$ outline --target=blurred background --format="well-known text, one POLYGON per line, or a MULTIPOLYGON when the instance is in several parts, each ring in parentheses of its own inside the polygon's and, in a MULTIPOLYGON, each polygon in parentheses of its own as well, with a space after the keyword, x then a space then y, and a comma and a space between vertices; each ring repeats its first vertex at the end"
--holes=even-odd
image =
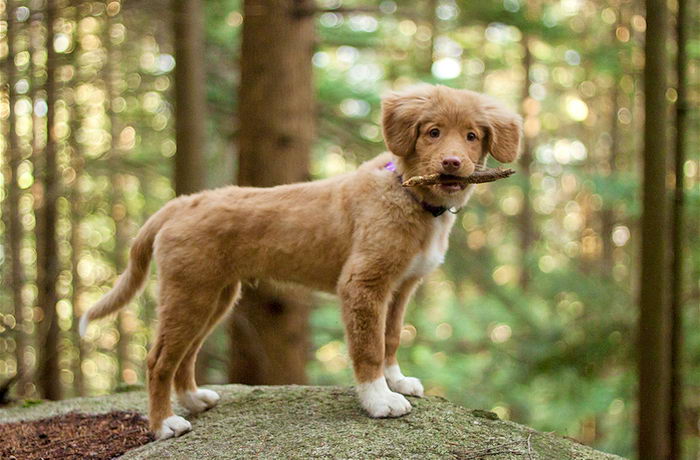
MULTIPOLYGON (((408 310, 399 358, 405 374, 421 377, 428 393, 545 431, 554 431, 600 449, 626 456, 634 455, 637 402, 637 338, 642 162, 644 37, 647 24, 642 3, 628 0, 376 1, 308 0, 173 0, 1 0, 0 5, 0 58, 3 66, 0 99, 2 170, 0 242, 0 383, 13 378, 12 397, 53 399, 124 391, 144 385, 146 354, 152 339, 157 295, 155 275, 143 295, 115 318, 94 322, 84 341, 78 339, 76 318, 111 287, 126 261, 130 241, 147 218, 175 195, 234 183, 260 186, 327 177, 349 171, 383 151, 379 106, 382 93, 421 81, 485 92, 501 99, 524 116, 525 147, 514 178, 483 186, 458 217, 445 264, 424 282, 408 310)), ((200 382, 352 384, 352 375, 336 298, 295 289, 283 290, 263 284, 248 287, 239 309, 208 340, 197 363, 200 382)), ((697 7, 670 15, 665 43, 672 57, 680 47, 673 30, 678 16, 688 23, 683 43, 688 80, 681 94, 672 70, 665 101, 684 110, 682 182, 671 172, 658 174, 670 190, 680 182, 685 209, 680 242, 684 343, 673 365, 682 370, 685 391, 681 414, 686 458, 700 458, 700 172, 698 108, 700 89, 697 7)))

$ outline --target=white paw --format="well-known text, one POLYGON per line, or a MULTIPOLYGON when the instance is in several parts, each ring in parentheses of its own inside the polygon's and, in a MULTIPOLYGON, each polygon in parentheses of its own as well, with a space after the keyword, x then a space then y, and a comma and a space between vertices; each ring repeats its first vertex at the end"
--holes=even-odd
POLYGON ((424 395, 424 389, 422 384, 419 379, 411 377, 406 377, 402 374, 398 363, 385 368, 385 376, 387 380, 389 388, 393 391, 406 395, 421 397, 424 395))
POLYGON ((424 389, 422 384, 419 379, 412 377, 405 377, 397 381, 389 381, 388 383, 391 390, 402 394, 412 396, 423 397, 424 393, 424 389))
POLYGON ((392 392, 387 385, 385 378, 382 377, 370 383, 362 384, 358 385, 357 390, 359 399, 362 406, 369 414, 372 417, 378 418, 387 417, 398 417, 406 414, 411 411, 411 405, 405 397, 397 393, 392 392))
POLYGON ((189 391, 178 394, 178 402, 191 413, 194 414, 200 413, 213 407, 217 404, 220 398, 219 394, 214 391, 206 389, 198 389, 193 391, 189 391))
POLYGON ((192 428, 190 423, 185 419, 177 415, 173 415, 164 420, 160 429, 156 431, 156 439, 161 440, 180 436, 185 433, 191 431, 192 428))

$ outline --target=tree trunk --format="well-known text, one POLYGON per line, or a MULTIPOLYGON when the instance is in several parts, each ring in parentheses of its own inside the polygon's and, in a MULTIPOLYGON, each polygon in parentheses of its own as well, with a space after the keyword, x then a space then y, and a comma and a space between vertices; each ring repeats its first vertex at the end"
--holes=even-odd
MULTIPOLYGON (((118 150, 114 147, 119 133, 118 118, 112 107, 114 100, 119 97, 118 82, 123 79, 118 67, 122 57, 120 50, 113 45, 110 35, 111 25, 116 22, 113 17, 108 17, 106 24, 103 39, 107 54, 107 60, 103 77, 107 95, 107 105, 106 109, 110 124, 110 133, 111 139, 109 160, 112 164, 113 173, 110 179, 112 186, 111 204, 112 210, 111 214, 114 219, 115 231, 115 240, 114 251, 112 255, 116 273, 120 273, 126 268, 128 240, 125 227, 128 220, 128 214, 123 192, 124 186, 124 177, 118 173, 120 160, 118 150)), ((125 370, 130 368, 128 352, 130 337, 124 326, 125 318, 127 314, 123 308, 116 316, 116 326, 119 336, 116 353, 117 363, 117 375, 115 381, 117 386, 125 382, 125 370)))
MULTIPOLYGON (((625 16, 625 9, 621 6, 617 11, 619 21, 612 26, 610 37, 610 47, 618 47, 619 68, 614 74, 610 97, 612 106, 609 123, 610 135, 611 140, 609 156, 607 160, 608 168, 606 172, 612 180, 617 180, 617 163, 620 156, 620 124, 618 118, 618 114, 620 107, 620 97, 625 95, 620 90, 620 76, 625 73, 625 65, 622 52, 619 48, 616 33, 618 26, 623 24, 622 20, 625 16)), ((601 274, 608 279, 612 279, 615 260, 614 253, 615 247, 612 236, 616 219, 614 204, 604 202, 601 214, 601 232, 603 247, 601 274)))
MULTIPOLYGON (((526 291, 529 286, 530 279, 528 258, 531 246, 534 239, 533 232, 532 215, 532 211, 529 180, 532 161, 531 140, 526 130, 523 136, 523 148, 522 155, 520 160, 522 175, 525 181, 523 187, 523 200, 522 209, 519 217, 521 264, 521 273, 519 283, 522 290, 526 291)), ((526 120, 528 115, 525 111, 525 103, 529 97, 529 87, 530 79, 529 75, 532 62, 532 55, 530 49, 530 38, 524 32, 523 37, 524 56, 523 60, 524 76, 524 83, 522 97, 523 113, 526 120)))
MULTIPOLYGON (((603 243, 602 266, 602 274, 609 279, 612 279, 614 263, 614 257, 613 253, 615 248, 612 238, 612 235, 615 222, 615 213, 612 203, 606 203, 601 213, 601 232, 603 243)), ((618 76, 615 75, 611 96, 612 106, 612 111, 610 121, 610 130, 611 142, 607 174, 614 180, 616 176, 616 162, 619 146, 619 126, 618 121, 619 99, 619 85, 618 76)))
MULTIPOLYGON (((128 237, 125 227, 128 221, 128 213, 122 190, 123 190, 123 176, 115 174, 112 178, 113 191, 112 198, 112 208, 115 221, 115 241, 113 261, 115 265, 116 273, 122 273, 127 264, 128 237)), ((128 347, 129 349, 130 336, 124 325, 127 314, 126 308, 119 311, 116 320, 116 325, 119 336, 119 340, 117 344, 117 372, 116 385, 129 382, 125 376, 125 371, 130 369, 128 347)))
MULTIPOLYGON (((80 225, 82 214, 82 198, 78 190, 78 181, 82 173, 82 161, 76 149, 73 154, 73 167, 75 171, 75 180, 74 185, 71 191, 71 238, 70 242, 71 248, 71 303, 73 310, 73 315, 71 328, 71 332, 76 348, 76 355, 73 361, 72 365, 74 377, 74 392, 76 396, 85 396, 85 381, 81 366, 84 358, 85 352, 82 339, 79 334, 79 323, 80 313, 77 308, 79 301, 82 284, 80 275, 77 267, 80 259, 80 253, 82 245, 82 239, 80 233, 80 225)), ((77 123, 72 122, 77 128, 77 123)))
MULTIPOLYGON (((80 233, 80 226, 83 215, 83 196, 80 191, 79 185, 84 169, 84 161, 80 145, 77 139, 77 135, 82 123, 79 103, 74 99, 71 109, 70 128, 71 134, 69 140, 71 147, 70 164, 74 171, 74 177, 69 196, 71 201, 70 209, 71 232, 70 237, 71 257, 70 261, 71 269, 71 298, 72 312, 71 335, 75 348, 75 355, 72 362, 73 382, 73 391, 75 396, 84 397, 86 392, 84 375, 82 371, 82 365, 85 355, 85 348, 84 343, 79 333, 79 320, 82 312, 78 308, 82 287, 82 281, 78 269, 83 239, 80 233)), ((76 47, 73 52, 78 56, 81 36, 79 27, 75 27, 73 37, 76 47)), ((73 87, 78 87, 82 79, 80 69, 76 69, 75 75, 72 81, 73 87)), ((80 19, 79 7, 76 7, 73 19, 77 23, 80 19)))
MULTIPOLYGON (((206 113, 203 16, 201 0, 172 0, 173 23, 176 63, 174 75, 175 81, 175 119, 177 151, 175 157, 175 195, 191 194, 205 188, 206 113)), ((197 382, 206 384, 212 346, 208 340, 203 346, 198 356, 196 366, 197 382)))
POLYGON ((666 48, 668 13, 665 0, 646 0, 647 25, 645 51, 646 63, 644 71, 645 97, 643 200, 641 259, 639 338, 639 417, 638 452, 640 460, 669 458, 669 443, 670 364, 671 360, 670 331, 671 325, 668 298, 668 278, 667 237, 668 233, 666 176, 667 142, 667 105, 665 95, 667 87, 666 70, 669 64, 666 48))
POLYGON ((188 194, 200 191, 204 186, 204 166, 206 105, 204 72, 203 19, 201 0, 172 0, 173 21, 176 64, 174 75, 175 83, 175 122, 177 151, 175 157, 175 191, 177 195, 188 194))
POLYGON ((41 175, 43 187, 43 192, 37 212, 37 269, 38 305, 43 311, 43 318, 40 324, 40 338, 37 382, 41 396, 46 399, 55 400, 61 398, 61 387, 59 378, 58 353, 59 332, 56 311, 57 296, 56 285, 58 274, 58 258, 56 232, 58 186, 56 152, 56 136, 54 128, 56 89, 54 72, 56 61, 56 55, 53 45, 54 32, 53 27, 56 9, 55 0, 48 0, 45 9, 45 21, 47 30, 46 41, 47 58, 45 87, 46 91, 46 103, 48 108, 46 120, 47 139, 44 151, 43 171, 41 175))
POLYGON ((425 54, 425 60, 424 69, 425 75, 430 76, 432 75, 432 68, 435 49, 435 44, 438 32, 438 19, 437 14, 438 0, 429 0, 426 2, 427 12, 426 16, 429 28, 430 28, 430 39, 428 47, 425 54))
POLYGON ((9 281, 16 325, 14 329, 15 353, 18 381, 17 387, 20 394, 24 394, 29 375, 29 366, 25 359, 25 352, 27 345, 24 316, 24 302, 22 298, 22 287, 25 281, 24 271, 20 260, 21 242, 23 232, 19 208, 19 203, 21 192, 18 182, 18 170, 22 157, 15 128, 15 120, 14 105, 16 101, 16 94, 15 90, 16 76, 14 61, 14 41, 16 26, 15 9, 11 6, 13 2, 6 4, 8 20, 6 39, 7 43, 6 75, 8 86, 8 104, 9 112, 7 122, 7 153, 8 161, 7 180, 7 211, 6 223, 10 264, 9 281))
POLYGON ((688 9, 686 0, 678 0, 677 23, 677 55, 676 59, 677 87, 675 144, 675 184, 672 219, 672 251, 671 298, 670 302, 671 314, 671 361, 670 442, 670 460, 679 460, 683 457, 682 447, 683 425, 682 421, 683 395, 682 363, 684 355, 683 351, 682 330, 684 279, 684 214, 685 188, 684 165, 686 157, 685 138, 687 127, 687 113, 688 109, 686 80, 688 71, 686 44, 688 32, 688 9))
MULTIPOLYGON (((246 0, 244 4, 244 18, 241 58, 239 161, 238 184, 248 186, 271 186, 308 179, 309 156, 314 134, 314 93, 311 62, 314 44, 314 26, 313 17, 301 11, 313 8, 313 3, 303 0, 246 0)), ((309 349, 308 328, 310 301, 308 293, 288 290, 282 291, 262 281, 259 288, 246 287, 241 303, 236 308, 230 328, 233 356, 230 362, 229 375, 231 381, 254 384, 306 383, 305 365, 309 349)))

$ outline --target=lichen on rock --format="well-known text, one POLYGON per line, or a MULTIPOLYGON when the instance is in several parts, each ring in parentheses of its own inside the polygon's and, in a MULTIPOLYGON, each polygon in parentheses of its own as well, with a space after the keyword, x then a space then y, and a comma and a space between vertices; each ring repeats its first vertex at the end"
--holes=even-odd
MULTIPOLYGON (((453 404, 440 397, 409 398, 414 408, 410 414, 397 419, 371 419, 363 413, 351 388, 306 386, 254 387, 239 385, 209 386, 223 396, 218 406, 197 416, 188 416, 184 410, 176 407, 176 411, 192 422, 193 431, 179 438, 151 443, 127 452, 123 459, 171 458, 176 459, 281 459, 339 458, 346 459, 384 458, 407 459, 524 459, 529 460, 614 459, 619 457, 597 451, 554 434, 541 433, 513 422, 503 421, 486 411, 473 411, 453 404)), ((34 419, 73 411, 100 413, 115 410, 135 410, 145 412, 147 404, 145 392, 137 391, 94 398, 83 398, 47 403, 28 408, 14 408, 0 411, 0 422, 34 419)))

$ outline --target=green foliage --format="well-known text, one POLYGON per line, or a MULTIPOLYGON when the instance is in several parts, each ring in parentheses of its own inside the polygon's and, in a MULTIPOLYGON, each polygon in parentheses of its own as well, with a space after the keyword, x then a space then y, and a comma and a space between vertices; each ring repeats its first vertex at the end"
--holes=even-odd
POLYGON ((21 407, 24 408, 28 408, 36 406, 44 403, 46 401, 39 399, 26 399, 22 401, 21 407))

